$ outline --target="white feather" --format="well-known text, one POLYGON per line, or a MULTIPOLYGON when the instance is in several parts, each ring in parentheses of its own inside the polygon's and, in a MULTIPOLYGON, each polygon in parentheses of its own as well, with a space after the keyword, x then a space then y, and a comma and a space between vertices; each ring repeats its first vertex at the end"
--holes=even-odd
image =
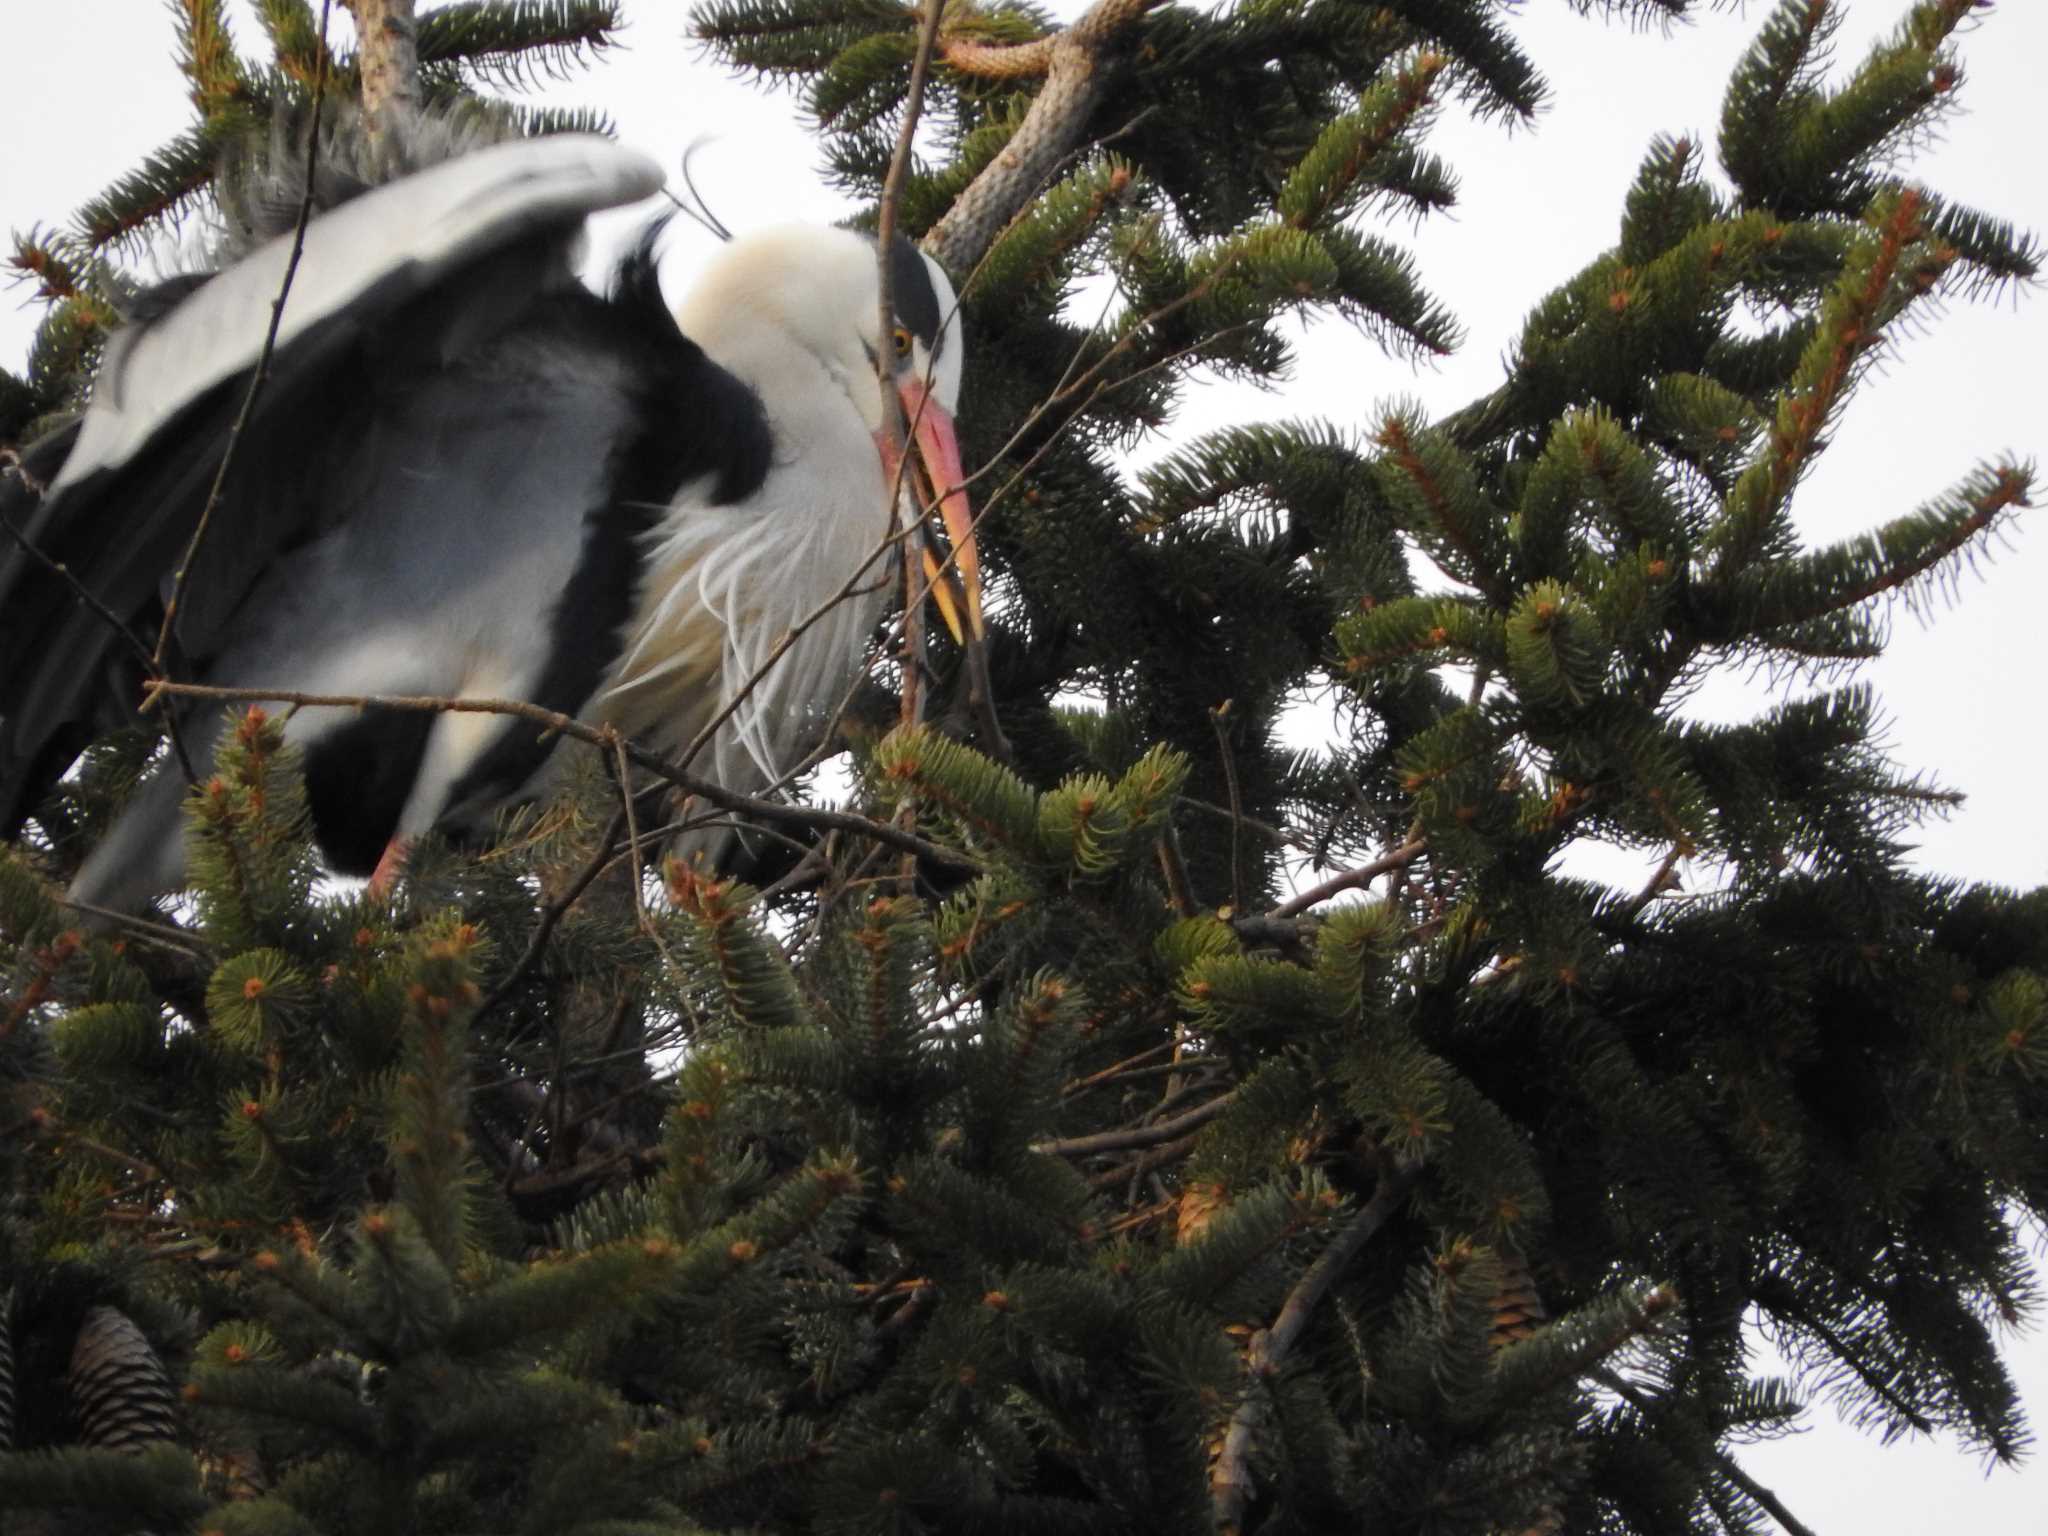
MULTIPOLYGON (((823 735, 863 661, 868 638, 887 606, 898 566, 889 535, 913 511, 907 491, 896 518, 884 511, 887 489, 874 435, 882 423, 882 395, 872 362, 879 301, 874 246, 853 232, 806 227, 761 232, 733 243, 703 274, 678 311, 678 323, 711 357, 757 391, 769 415, 777 456, 759 491, 731 507, 709 506, 705 484, 684 487, 650 541, 643 601, 612 683, 592 711, 672 752, 686 746, 727 707, 737 705, 710 738, 710 761, 698 767, 731 788, 751 789, 783 777, 823 735)), ((950 286, 934 263, 931 269, 948 324, 933 371, 933 393, 950 412, 957 397, 961 354, 950 286)))

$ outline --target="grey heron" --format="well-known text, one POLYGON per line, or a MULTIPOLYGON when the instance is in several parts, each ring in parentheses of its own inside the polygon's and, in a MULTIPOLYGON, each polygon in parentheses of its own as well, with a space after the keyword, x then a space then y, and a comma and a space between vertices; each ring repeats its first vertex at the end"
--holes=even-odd
MULTIPOLYGON (((888 564, 876 554, 920 502, 940 508, 959 583, 926 546, 926 568, 955 635, 980 625, 977 573, 953 424, 964 356, 954 293, 939 265, 901 241, 888 253, 896 323, 881 327, 876 244, 837 228, 771 228, 724 245, 672 311, 658 283, 652 233, 624 259, 606 296, 579 283, 573 265, 588 214, 647 198, 664 180, 654 162, 600 138, 564 137, 494 144, 356 195, 311 220, 269 369, 171 625, 180 672, 223 687, 516 698, 617 728, 662 751, 688 744, 745 691, 707 740, 712 776, 748 791, 784 773, 822 730, 888 600, 888 564), (886 370, 918 449, 907 466, 880 373, 886 370)), ((290 257, 282 234, 207 277, 182 280, 153 315, 115 333, 83 416, 27 452, 24 476, 0 490, 0 513, 101 601, 98 614, 22 550, 0 545, 0 833, 11 835, 93 729, 134 712, 141 673, 108 614, 153 637, 175 567, 197 524, 290 257)), ((544 781, 554 747, 530 723, 487 714, 364 712, 301 708, 285 733, 303 752, 313 831, 332 867, 356 875, 428 829, 467 832, 544 781)), ((86 860, 72 887, 78 901, 125 906, 182 882, 181 774, 160 766, 86 860)), ((185 711, 185 740, 196 758, 221 728, 218 705, 185 711)))

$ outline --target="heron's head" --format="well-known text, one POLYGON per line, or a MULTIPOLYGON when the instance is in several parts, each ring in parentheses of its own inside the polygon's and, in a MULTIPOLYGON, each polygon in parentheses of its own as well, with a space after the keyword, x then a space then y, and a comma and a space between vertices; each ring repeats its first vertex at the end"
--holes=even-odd
MULTIPOLYGON (((937 262, 900 238, 888 253, 893 324, 880 324, 880 277, 876 243, 870 236, 832 227, 786 225, 734 238, 704 272, 683 313, 685 331, 711 345, 697 325, 727 333, 737 321, 774 327, 817 361, 832 390, 841 391, 874 439, 887 483, 901 482, 916 506, 941 523, 954 551, 949 560, 924 533, 923 562, 934 598, 956 639, 982 630, 978 565, 954 420, 965 357, 958 306, 952 286, 937 262), (905 463, 904 443, 917 448, 905 463)), ((775 380, 759 375, 748 380, 769 396, 775 380)))

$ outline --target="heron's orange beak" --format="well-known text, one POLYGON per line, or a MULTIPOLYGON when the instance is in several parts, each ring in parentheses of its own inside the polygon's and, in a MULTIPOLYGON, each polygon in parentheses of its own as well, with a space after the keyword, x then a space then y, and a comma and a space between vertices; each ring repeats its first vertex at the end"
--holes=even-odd
MULTIPOLYGON (((955 429, 950 415, 929 393, 921 379, 905 378, 897 386, 914 447, 908 482, 921 507, 938 512, 952 550, 949 563, 926 527, 920 544, 924 569, 933 599, 955 641, 965 646, 970 633, 977 641, 984 636, 978 556, 955 429)), ((901 455, 885 433, 878 436, 886 477, 894 483, 901 455)))

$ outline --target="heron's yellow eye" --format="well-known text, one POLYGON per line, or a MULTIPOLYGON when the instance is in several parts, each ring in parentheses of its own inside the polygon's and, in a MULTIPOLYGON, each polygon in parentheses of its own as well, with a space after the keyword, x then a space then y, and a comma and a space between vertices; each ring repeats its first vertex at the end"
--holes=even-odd
POLYGON ((892 331, 892 342, 895 354, 898 358, 906 358, 911 355, 913 343, 912 335, 906 328, 899 326, 892 331))

